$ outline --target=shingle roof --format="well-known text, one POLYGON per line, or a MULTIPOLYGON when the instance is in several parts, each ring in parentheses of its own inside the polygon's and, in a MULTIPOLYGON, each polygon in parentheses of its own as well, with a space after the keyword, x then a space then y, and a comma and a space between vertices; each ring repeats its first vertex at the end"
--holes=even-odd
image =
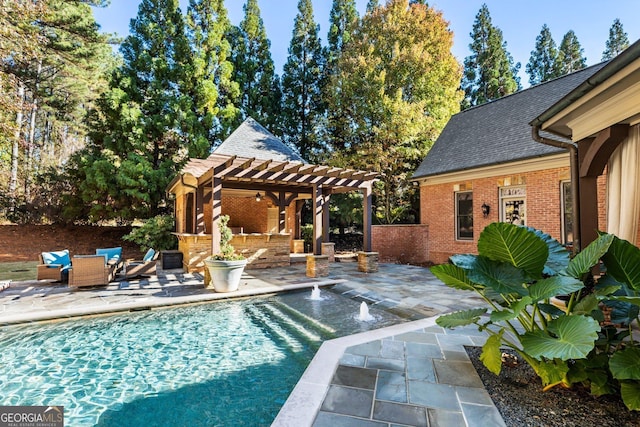
POLYGON ((306 163, 307 162, 281 140, 275 136, 251 117, 248 117, 224 142, 213 151, 215 154, 234 155, 249 158, 253 158, 265 160, 284 161, 297 161, 306 163))
POLYGON ((539 115, 604 66, 607 63, 601 63, 556 79, 534 86, 485 104, 471 108, 452 116, 435 143, 414 174, 414 178, 426 177, 485 166, 499 164, 560 153, 564 150, 541 144, 532 140, 529 122, 539 115))

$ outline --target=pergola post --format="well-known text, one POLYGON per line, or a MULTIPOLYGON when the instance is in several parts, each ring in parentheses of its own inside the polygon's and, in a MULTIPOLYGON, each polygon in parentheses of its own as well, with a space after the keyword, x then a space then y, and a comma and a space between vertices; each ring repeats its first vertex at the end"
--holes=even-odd
POLYGON ((211 200, 212 208, 212 227, 211 231, 212 235, 212 255, 218 254, 220 251, 220 239, 221 235, 218 226, 221 214, 222 179, 214 176, 212 180, 212 196, 211 200))
POLYGON ((314 208, 313 223, 313 255, 321 255, 323 230, 323 191, 322 185, 313 185, 313 204, 314 208))
POLYGON ((201 234, 205 232, 205 227, 204 204, 204 186, 199 186, 196 190, 196 219, 195 234, 201 234))
POLYGON ((286 194, 283 190, 279 192, 278 201, 279 223, 278 231, 281 234, 286 232, 286 194))
POLYGON ((372 190, 370 185, 366 185, 362 190, 363 194, 363 252, 372 252, 372 242, 371 238, 372 232, 372 190))
POLYGON ((322 241, 326 243, 330 241, 330 220, 329 216, 330 210, 330 194, 328 190, 323 191, 322 208, 322 241))

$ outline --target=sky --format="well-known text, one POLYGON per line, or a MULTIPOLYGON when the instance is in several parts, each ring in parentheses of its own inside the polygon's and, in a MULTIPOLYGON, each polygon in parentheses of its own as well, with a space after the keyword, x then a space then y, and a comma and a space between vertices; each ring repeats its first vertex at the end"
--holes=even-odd
MULTIPOLYGON (((610 28, 616 18, 620 19, 631 44, 640 38, 640 26, 633 23, 640 15, 640 0, 616 0, 612 1, 576 0, 430 0, 429 5, 441 11, 454 33, 454 45, 451 51, 460 63, 469 55, 470 35, 475 18, 483 3, 488 5, 493 25, 501 29, 509 52, 516 62, 521 62, 520 76, 523 87, 528 86, 528 76, 524 71, 543 24, 547 24, 557 46, 567 31, 573 30, 584 50, 588 66, 600 62, 610 28)), ((257 0, 271 45, 271 52, 278 73, 282 74, 282 68, 287 59, 294 21, 297 11, 298 0, 257 0)), ((110 6, 103 8, 94 8, 94 15, 103 32, 125 36, 129 33, 129 21, 136 16, 139 0, 111 0, 110 6)), ((332 0, 312 0, 315 20, 320 26, 320 39, 326 44, 332 0)), ((231 22, 237 26, 244 16, 243 7, 246 0, 224 0, 231 22)), ((356 0, 357 9, 361 16, 365 13, 367 0, 356 0)), ((185 12, 189 0, 180 0, 181 10, 185 12)), ((386 1, 380 0, 381 5, 386 1)))

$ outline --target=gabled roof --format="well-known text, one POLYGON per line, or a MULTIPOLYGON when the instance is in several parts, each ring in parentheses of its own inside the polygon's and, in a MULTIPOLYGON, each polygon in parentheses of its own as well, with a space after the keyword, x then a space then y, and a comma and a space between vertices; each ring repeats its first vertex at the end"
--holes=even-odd
POLYGON ((275 136, 251 117, 248 117, 226 140, 213 151, 214 153, 232 156, 239 156, 248 158, 252 158, 285 162, 290 161, 296 161, 306 163, 304 159, 296 153, 281 140, 275 136))
POLYGON ((564 150, 538 143, 532 140, 530 122, 539 115, 603 67, 607 63, 601 63, 523 90, 482 105, 474 107, 452 116, 433 146, 414 174, 413 178, 420 178, 492 165, 507 163, 560 153, 564 150))

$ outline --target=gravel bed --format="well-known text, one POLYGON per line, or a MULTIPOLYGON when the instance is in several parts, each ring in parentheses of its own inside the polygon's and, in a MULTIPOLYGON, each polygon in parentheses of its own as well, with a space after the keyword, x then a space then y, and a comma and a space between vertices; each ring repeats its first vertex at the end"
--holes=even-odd
POLYGON ((501 374, 497 376, 487 370, 479 359, 481 347, 467 347, 467 352, 484 385, 508 427, 521 427, 525 426, 538 427, 640 427, 640 413, 628 410, 619 398, 608 396, 594 397, 583 390, 556 387, 546 392, 542 391, 541 381, 527 364, 520 359, 514 367, 503 364, 501 374))

